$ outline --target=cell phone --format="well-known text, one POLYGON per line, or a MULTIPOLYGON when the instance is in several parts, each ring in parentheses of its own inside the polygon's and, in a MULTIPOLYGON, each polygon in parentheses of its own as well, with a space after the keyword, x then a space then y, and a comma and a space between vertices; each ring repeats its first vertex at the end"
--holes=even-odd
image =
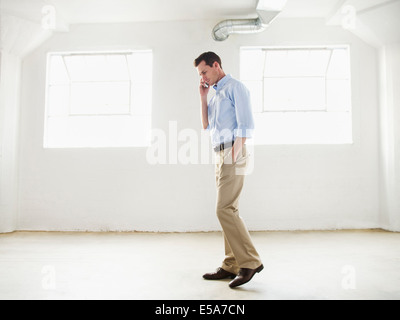
POLYGON ((204 88, 208 88, 209 86, 209 84, 207 83, 205 83, 203 84, 204 88))

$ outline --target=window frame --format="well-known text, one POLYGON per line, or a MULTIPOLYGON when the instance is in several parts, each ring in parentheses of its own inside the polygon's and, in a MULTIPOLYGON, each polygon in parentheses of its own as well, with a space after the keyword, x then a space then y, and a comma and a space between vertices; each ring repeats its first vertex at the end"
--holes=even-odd
POLYGON ((152 98, 152 94, 149 100, 144 109, 137 108, 137 102, 135 102, 135 89, 139 92, 140 88, 135 88, 135 86, 141 86, 146 85, 150 91, 152 93, 153 82, 152 76, 153 60, 153 49, 142 49, 138 50, 109 50, 87 51, 47 52, 46 69, 45 113, 43 147, 46 149, 69 148, 102 148, 125 147, 140 147, 150 145, 151 125, 147 127, 149 131, 145 134, 146 138, 146 142, 142 142, 130 143, 126 145, 109 145, 109 144, 102 146, 101 143, 87 146, 75 145, 72 141, 70 146, 64 146, 65 142, 61 142, 59 147, 52 143, 49 144, 49 129, 48 124, 51 118, 65 118, 66 120, 75 118, 88 119, 102 118, 106 119, 107 117, 113 121, 117 121, 117 119, 132 119, 137 120, 143 118, 146 123, 151 123, 152 98), (53 56, 61 56, 67 74, 69 69, 64 59, 69 56, 111 56, 113 55, 125 56, 127 71, 130 80, 102 80, 74 81, 69 74, 69 81, 62 84, 56 84, 51 81, 51 60, 53 56), (125 104, 125 112, 106 112, 80 113, 73 110, 72 101, 72 90, 73 84, 82 84, 86 83, 91 84, 98 84, 117 83, 115 82, 129 84, 129 106, 125 104), (148 70, 151 74, 147 80, 140 81, 132 79, 132 70, 127 56, 136 54, 150 54, 151 64, 151 70, 148 70), (63 86, 67 87, 68 95, 68 109, 66 113, 62 115, 52 115, 50 96, 51 88, 55 86, 63 86))
MULTIPOLYGON (((253 94, 258 96, 253 103, 253 112, 256 123, 255 138, 253 142, 256 145, 291 145, 308 144, 313 145, 318 144, 322 145, 341 144, 353 144, 353 107, 351 46, 348 44, 339 44, 327 45, 324 44, 320 45, 254 46, 241 46, 239 55, 240 57, 240 79, 249 88, 253 99, 253 94), (264 86, 265 79, 266 55, 261 53, 260 50, 320 50, 322 49, 331 50, 332 53, 336 49, 344 49, 346 54, 345 67, 346 68, 342 74, 347 78, 342 80, 346 91, 346 97, 343 103, 336 104, 337 99, 329 100, 327 96, 340 88, 340 84, 330 88, 331 93, 329 93, 325 80, 325 105, 324 110, 300 110, 300 107, 295 110, 266 110, 265 105, 264 97, 266 93, 264 86), (262 68, 257 69, 257 65, 254 66, 243 64, 242 59, 246 58, 246 50, 259 50, 253 57, 259 59, 264 62, 262 68), (312 128, 301 133, 303 126, 310 123, 312 124, 312 128), (323 126, 320 137, 318 131, 323 123, 324 125, 329 123, 325 121, 332 121, 326 127, 323 126), (313 125, 311 121, 316 121, 313 125), (279 128, 276 132, 274 128, 279 128), (307 122, 302 123, 303 119, 307 122), (260 95, 262 99, 260 102, 260 95)), ((327 65, 325 74, 327 75, 332 61, 332 55, 331 53, 327 65)), ((333 72, 329 79, 335 81, 336 78, 333 72)), ((252 58, 251 54, 247 58, 252 58)))
MULTIPOLYGON (((334 80, 328 78, 328 73, 334 50, 345 49, 348 57, 349 65, 349 69, 351 68, 350 61, 350 45, 323 45, 321 46, 245 46, 240 48, 240 51, 245 50, 260 50, 265 52, 272 51, 300 51, 302 50, 313 51, 329 50, 330 52, 329 58, 327 63, 324 77, 312 76, 294 76, 296 75, 288 76, 265 76, 265 71, 267 63, 266 60, 266 53, 263 60, 262 80, 251 80, 240 78, 245 82, 261 82, 262 98, 261 108, 257 109, 256 113, 281 112, 330 112, 328 109, 328 80, 334 80), (267 109, 265 101, 265 79, 276 79, 278 78, 286 79, 305 78, 323 78, 325 83, 325 90, 324 94, 325 98, 325 103, 323 108, 311 109, 313 108, 292 108, 294 109, 287 108, 282 110, 278 109, 267 109)), ((352 107, 351 98, 351 70, 349 70, 349 74, 347 79, 339 79, 349 81, 350 91, 349 111, 351 112, 352 107)))

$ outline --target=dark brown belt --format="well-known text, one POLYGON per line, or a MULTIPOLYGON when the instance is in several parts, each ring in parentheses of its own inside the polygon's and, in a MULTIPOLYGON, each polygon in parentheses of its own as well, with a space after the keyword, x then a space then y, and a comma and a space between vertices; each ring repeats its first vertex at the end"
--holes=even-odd
POLYGON ((226 143, 223 143, 220 145, 214 148, 214 151, 217 152, 223 151, 224 149, 228 148, 233 147, 234 143, 234 141, 226 143))

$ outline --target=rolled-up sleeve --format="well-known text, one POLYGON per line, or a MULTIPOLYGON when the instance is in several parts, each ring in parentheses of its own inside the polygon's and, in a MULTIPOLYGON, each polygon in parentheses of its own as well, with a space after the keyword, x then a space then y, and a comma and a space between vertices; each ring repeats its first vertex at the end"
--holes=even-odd
POLYGON ((213 114, 212 110, 213 106, 212 108, 213 99, 211 99, 211 100, 208 104, 208 125, 206 129, 204 130, 209 131, 211 130, 211 123, 213 120, 213 114))
POLYGON ((242 83, 239 83, 235 86, 233 94, 236 116, 237 124, 237 128, 234 133, 236 137, 249 138, 253 138, 255 126, 254 121, 252 110, 250 92, 242 83))

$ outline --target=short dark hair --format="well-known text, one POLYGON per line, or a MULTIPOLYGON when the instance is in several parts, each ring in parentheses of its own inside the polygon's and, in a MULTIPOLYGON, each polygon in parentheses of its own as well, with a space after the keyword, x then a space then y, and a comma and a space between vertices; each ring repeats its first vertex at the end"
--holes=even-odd
POLYGON ((195 68, 196 67, 203 61, 205 61, 206 65, 213 67, 214 63, 217 62, 220 66, 222 70, 222 64, 221 59, 216 53, 212 52, 206 52, 202 54, 194 61, 195 68))

